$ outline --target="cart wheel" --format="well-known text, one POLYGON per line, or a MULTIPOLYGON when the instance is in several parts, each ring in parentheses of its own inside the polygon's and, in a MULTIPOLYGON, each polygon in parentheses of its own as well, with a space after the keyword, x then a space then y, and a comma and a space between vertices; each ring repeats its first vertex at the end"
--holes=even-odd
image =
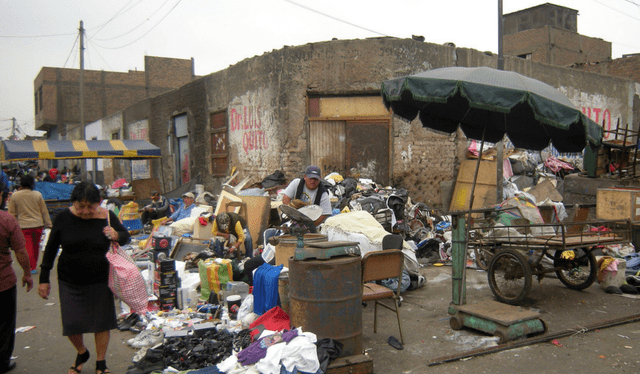
POLYGON ((508 336, 507 335, 504 331, 500 330, 496 330, 493 334, 494 336, 499 338, 498 344, 503 344, 508 342, 509 340, 508 336))
POLYGON ((532 273, 531 268, 525 257, 518 251, 510 248, 501 250, 493 257, 489 265, 488 272, 488 279, 491 290, 499 301, 509 304, 517 304, 523 301, 530 291, 532 283, 532 273))
POLYGON ((454 316, 453 315, 450 319, 450 326, 455 330, 461 330, 463 327, 464 326, 462 318, 458 315, 454 316))
POLYGON ((590 250, 577 249, 573 260, 561 259, 562 250, 556 250, 554 257, 554 267, 562 267, 562 269, 555 271, 559 279, 568 289, 581 290, 590 287, 595 281, 597 277, 597 265, 594 252, 590 250))
POLYGON ((478 248, 477 245, 474 249, 476 265, 477 265, 479 269, 484 270, 486 271, 492 258, 494 253, 490 250, 478 248))

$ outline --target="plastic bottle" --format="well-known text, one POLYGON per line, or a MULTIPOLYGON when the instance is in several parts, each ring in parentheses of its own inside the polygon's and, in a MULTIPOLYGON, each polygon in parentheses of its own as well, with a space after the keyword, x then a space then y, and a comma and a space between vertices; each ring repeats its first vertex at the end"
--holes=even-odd
POLYGON ((224 311, 222 315, 221 321, 223 326, 224 327, 226 328, 229 324, 230 318, 228 312, 224 311))

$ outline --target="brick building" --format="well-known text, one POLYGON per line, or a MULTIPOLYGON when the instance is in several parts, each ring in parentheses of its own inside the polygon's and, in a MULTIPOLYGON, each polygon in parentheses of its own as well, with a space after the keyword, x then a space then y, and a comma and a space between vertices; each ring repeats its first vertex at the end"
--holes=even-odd
MULTIPOLYGON (((195 78, 194 74, 193 59, 179 59, 145 56, 145 71, 116 72, 88 70, 84 70, 84 122, 89 123, 121 110, 134 103, 184 85, 195 78)), ((72 69, 43 67, 34 81, 35 129, 48 132, 48 139, 84 139, 84 129, 80 128, 80 112, 79 108, 80 96, 79 81, 80 69, 72 69)))
POLYGON ((503 51, 505 55, 516 56, 536 62, 553 65, 568 66, 577 63, 589 63, 611 60, 611 43, 598 38, 589 37, 578 34, 578 28, 577 21, 578 11, 548 3, 504 15, 503 51))
POLYGON ((620 58, 609 61, 604 61, 591 63, 573 64, 573 68, 596 73, 615 76, 628 78, 633 80, 636 82, 640 82, 640 54, 632 54, 630 55, 624 55, 620 58))

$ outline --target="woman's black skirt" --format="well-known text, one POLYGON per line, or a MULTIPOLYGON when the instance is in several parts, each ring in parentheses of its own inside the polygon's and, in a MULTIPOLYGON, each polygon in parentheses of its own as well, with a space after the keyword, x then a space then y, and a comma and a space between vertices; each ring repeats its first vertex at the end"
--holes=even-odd
POLYGON ((67 336, 88 333, 97 333, 117 328, 117 323, 114 297, 106 282, 102 283, 86 285, 77 285, 69 283, 63 281, 59 281, 59 290, 63 332, 63 336, 67 336))

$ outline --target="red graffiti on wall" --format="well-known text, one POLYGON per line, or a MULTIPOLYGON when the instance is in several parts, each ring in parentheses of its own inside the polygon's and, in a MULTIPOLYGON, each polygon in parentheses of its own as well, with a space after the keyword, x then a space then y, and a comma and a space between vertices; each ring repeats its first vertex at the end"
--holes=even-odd
MULTIPOLYGON (((582 111, 584 114, 595 122, 602 126, 604 131, 610 131, 612 126, 611 116, 611 112, 607 109, 598 108, 592 107, 582 107, 582 111)), ((608 133, 605 136, 605 140, 609 135, 608 133)))
POLYGON ((229 128, 230 132, 242 131, 242 145, 246 155, 249 151, 262 150, 269 148, 266 135, 262 129, 261 114, 262 110, 261 106, 244 106, 241 112, 238 112, 234 107, 231 111, 229 118, 229 128))

